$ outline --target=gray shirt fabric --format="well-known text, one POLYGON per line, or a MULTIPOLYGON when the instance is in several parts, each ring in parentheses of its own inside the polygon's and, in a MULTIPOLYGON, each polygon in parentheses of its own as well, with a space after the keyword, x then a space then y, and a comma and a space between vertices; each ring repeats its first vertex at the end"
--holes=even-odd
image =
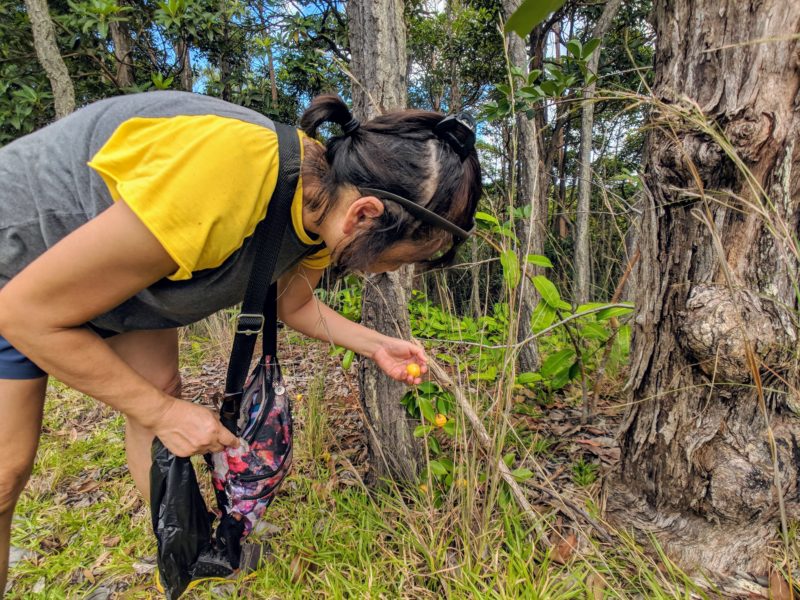
MULTIPOLYGON (((124 121, 135 117, 170 117, 182 115, 216 115, 240 120, 274 130, 272 120, 251 110, 213 98, 184 92, 152 92, 112 98, 95 103, 0 149, 0 287, 51 246, 114 203, 103 179, 86 164, 124 121)), ((145 289, 112 310, 91 320, 92 325, 115 332, 176 327, 194 322, 242 300, 254 259, 254 245, 251 237, 218 267, 194 272, 191 279, 178 281, 164 279, 145 289)), ((320 248, 303 244, 291 225, 286 229, 273 280, 305 258, 320 248)))

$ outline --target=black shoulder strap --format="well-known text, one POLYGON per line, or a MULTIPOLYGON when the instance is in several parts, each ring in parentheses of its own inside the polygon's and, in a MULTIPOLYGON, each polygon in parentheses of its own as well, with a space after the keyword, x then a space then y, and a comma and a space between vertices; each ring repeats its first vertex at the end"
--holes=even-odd
POLYGON ((300 145, 297 130, 289 126, 275 123, 279 146, 279 170, 276 187, 268 205, 267 215, 258 225, 254 233, 254 242, 256 246, 255 259, 239 316, 236 323, 236 330, 226 378, 225 399, 221 411, 224 423, 227 415, 233 418, 234 429, 238 413, 239 399, 247 377, 258 333, 263 330, 264 353, 274 357, 277 347, 277 284, 271 284, 284 233, 290 218, 291 206, 300 172, 300 145))

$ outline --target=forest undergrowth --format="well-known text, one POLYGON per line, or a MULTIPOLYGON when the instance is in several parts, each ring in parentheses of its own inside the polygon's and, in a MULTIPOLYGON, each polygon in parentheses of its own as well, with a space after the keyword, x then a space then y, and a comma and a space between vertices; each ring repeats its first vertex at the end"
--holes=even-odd
MULTIPOLYGON (((271 544, 272 558, 250 579, 192 591, 191 598, 714 598, 714 586, 682 573, 652 544, 645 546, 603 522, 604 477, 619 457, 613 433, 621 417, 627 340, 624 322, 629 308, 594 305, 570 311, 578 350, 563 326, 551 328, 556 318, 568 319, 565 306, 539 325, 543 362, 540 371, 508 377, 502 368, 509 307, 499 303, 479 319, 459 317, 417 294, 411 304, 413 330, 473 404, 492 441, 491 449, 479 444, 450 391, 431 380, 409 391, 403 402, 420 421, 415 433, 425 448, 427 469, 415 486, 384 485, 374 490, 363 484, 368 471, 366 437, 357 398, 357 358, 284 330, 283 361, 295 401, 297 451, 294 468, 257 536, 271 544), (499 460, 509 467, 535 514, 523 511, 498 473, 499 460), (599 394, 586 423, 584 390, 599 394), (602 382, 594 386, 598 363, 605 360, 602 382), (581 355, 584 369, 574 368, 581 355)), ((15 516, 9 598, 158 598, 153 582, 155 547, 148 510, 136 492, 125 465, 123 419, 108 408, 51 381, 36 469, 15 516)), ((182 335, 184 397, 212 405, 222 389, 229 336, 229 315, 222 313, 182 335)), ((351 278, 326 298, 352 319, 358 317, 359 285, 351 278)))

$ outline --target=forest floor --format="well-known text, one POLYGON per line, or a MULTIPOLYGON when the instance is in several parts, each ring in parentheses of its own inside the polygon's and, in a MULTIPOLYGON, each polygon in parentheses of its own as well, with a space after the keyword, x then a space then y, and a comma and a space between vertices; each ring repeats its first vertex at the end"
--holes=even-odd
MULTIPOLYGON (((558 490, 561 499, 554 500, 528 486, 531 502, 548 527, 555 546, 542 560, 532 529, 513 503, 501 503, 486 511, 485 484, 478 478, 437 507, 425 488, 391 492, 369 493, 362 482, 369 468, 365 432, 357 397, 356 367, 343 372, 340 358, 330 357, 326 346, 294 338, 284 348, 283 368, 295 401, 296 454, 294 467, 256 536, 269 541, 274 552, 264 566, 249 580, 208 586, 185 595, 189 598, 647 598, 690 597, 691 581, 638 551, 632 542, 626 547, 600 549, 591 526, 581 522, 581 514, 602 515, 604 501, 603 476, 620 457, 613 437, 622 409, 612 401, 617 389, 608 389, 589 425, 581 425, 579 400, 567 395, 542 408, 523 395, 514 399, 513 435, 504 451, 514 451, 515 443, 532 452, 537 464, 536 485, 558 490)), ((15 513, 8 598, 85 598, 160 598, 154 585, 155 549, 148 508, 137 493, 125 465, 123 418, 113 410, 51 381, 41 442, 34 473, 15 513)), ((225 375, 224 353, 197 339, 183 339, 184 398, 211 404, 220 397, 225 375)))

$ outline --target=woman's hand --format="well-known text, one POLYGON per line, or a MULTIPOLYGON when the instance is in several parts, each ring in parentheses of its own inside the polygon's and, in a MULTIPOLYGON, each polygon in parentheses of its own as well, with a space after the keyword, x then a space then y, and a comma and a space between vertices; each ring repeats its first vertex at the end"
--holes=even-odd
POLYGON ((423 375, 427 370, 427 358, 423 348, 413 343, 396 338, 386 337, 372 354, 372 360, 390 377, 396 380, 404 382, 410 385, 421 383, 421 378, 408 375, 407 366, 412 363, 418 364, 423 375))
POLYGON ((150 427, 163 444, 176 456, 186 457, 201 453, 221 451, 226 447, 237 447, 239 442, 237 437, 224 427, 215 413, 208 409, 174 397, 171 403, 154 424, 150 427))

